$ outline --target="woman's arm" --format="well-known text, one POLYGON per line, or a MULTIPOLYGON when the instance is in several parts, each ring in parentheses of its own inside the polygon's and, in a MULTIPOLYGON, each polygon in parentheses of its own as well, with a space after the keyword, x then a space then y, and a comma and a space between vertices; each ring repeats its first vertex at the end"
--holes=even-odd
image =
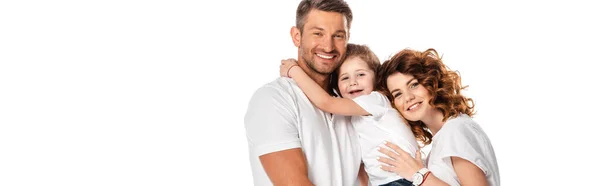
POLYGON ((332 97, 321 87, 304 72, 297 64, 294 59, 288 59, 286 60, 282 60, 282 64, 280 68, 280 72, 281 76, 293 78, 301 89, 306 95, 312 103, 320 109, 327 112, 340 115, 345 115, 349 116, 358 115, 368 115, 370 114, 361 107, 351 99, 332 97))
POLYGON ((481 169, 471 162, 462 158, 453 156, 451 157, 452 163, 452 164, 461 184, 461 185, 465 186, 474 185, 487 186, 488 184, 487 180, 485 176, 485 175, 481 169))

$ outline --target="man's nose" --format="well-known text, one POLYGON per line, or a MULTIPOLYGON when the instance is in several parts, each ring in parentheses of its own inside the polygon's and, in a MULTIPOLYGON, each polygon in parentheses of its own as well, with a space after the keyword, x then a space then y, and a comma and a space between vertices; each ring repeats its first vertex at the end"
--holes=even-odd
POLYGON ((321 44, 322 48, 324 51, 325 52, 332 52, 334 47, 332 46, 334 45, 333 42, 333 38, 328 37, 324 37, 322 42, 321 44))

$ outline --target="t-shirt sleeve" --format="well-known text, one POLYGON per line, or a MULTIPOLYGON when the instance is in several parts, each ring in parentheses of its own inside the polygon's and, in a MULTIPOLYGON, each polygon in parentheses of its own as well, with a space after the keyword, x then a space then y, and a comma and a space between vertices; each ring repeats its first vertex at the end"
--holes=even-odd
POLYGON ((294 106, 290 95, 273 87, 262 87, 255 92, 250 101, 244 120, 247 138, 251 152, 258 156, 269 153, 283 150, 301 147, 297 126, 298 121, 294 110, 294 106))
POLYGON ((455 124, 450 131, 446 131, 443 137, 439 139, 439 143, 444 143, 443 145, 439 144, 437 145, 442 148, 441 151, 443 161, 450 167, 454 167, 452 165, 451 157, 458 157, 466 160, 474 164, 482 170, 485 175, 488 175, 488 172, 491 166, 486 162, 484 155, 485 147, 481 144, 484 140, 481 135, 481 131, 480 131, 468 122, 466 123, 453 123, 455 124))
POLYGON ((355 98, 352 100, 356 103, 366 111, 369 113, 377 120, 387 112, 390 107, 390 104, 388 100, 385 96, 378 92, 374 91, 367 95, 363 95, 355 98))

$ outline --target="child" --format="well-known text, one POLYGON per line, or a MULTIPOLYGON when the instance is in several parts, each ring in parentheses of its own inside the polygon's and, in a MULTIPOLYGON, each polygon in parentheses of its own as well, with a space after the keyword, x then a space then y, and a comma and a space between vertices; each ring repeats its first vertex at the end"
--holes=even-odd
POLYGON ((432 144, 426 165, 426 169, 419 155, 415 158, 406 156, 405 152, 391 143, 386 143, 387 147, 394 149, 395 153, 383 148, 380 151, 392 158, 381 157, 379 161, 393 166, 382 165, 382 169, 410 178, 414 185, 488 185, 495 186, 500 185, 499 171, 494 151, 490 141, 484 131, 471 117, 474 113, 473 100, 460 94, 462 88, 459 74, 448 69, 444 64, 434 49, 429 49, 423 52, 405 49, 383 63, 378 77, 384 89, 390 97, 394 106, 408 121, 416 137, 426 144, 432 144))
POLYGON ((384 155, 377 151, 377 147, 387 140, 399 145, 414 158, 417 151, 418 145, 415 138, 410 129, 396 110, 392 108, 389 100, 375 89, 375 76, 381 64, 375 54, 366 46, 362 45, 348 44, 346 57, 342 64, 332 76, 332 86, 342 97, 332 97, 307 75, 302 69, 298 67, 294 60, 282 60, 280 71, 282 76, 293 78, 312 103, 321 110, 334 114, 351 116, 351 122, 357 132, 361 149, 361 156, 371 185, 381 185, 392 184, 410 186, 411 182, 394 173, 383 171, 376 157, 384 155))

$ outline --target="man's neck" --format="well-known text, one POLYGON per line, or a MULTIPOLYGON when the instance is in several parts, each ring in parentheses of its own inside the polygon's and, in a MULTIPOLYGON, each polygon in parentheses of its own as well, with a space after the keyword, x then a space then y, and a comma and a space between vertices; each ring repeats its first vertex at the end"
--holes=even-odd
POLYGON ((309 77, 313 80, 322 88, 327 92, 330 94, 332 94, 331 90, 329 88, 329 77, 331 76, 322 74, 316 72, 312 69, 304 62, 299 62, 298 64, 309 77))

